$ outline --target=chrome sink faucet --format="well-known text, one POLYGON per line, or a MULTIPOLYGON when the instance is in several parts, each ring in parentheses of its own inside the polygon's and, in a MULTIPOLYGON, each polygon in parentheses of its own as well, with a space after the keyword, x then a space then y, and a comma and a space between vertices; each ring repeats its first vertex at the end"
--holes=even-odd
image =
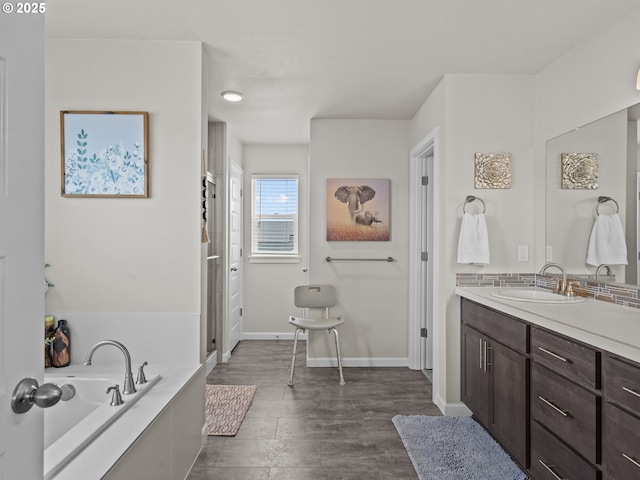
POLYGON ((599 282, 600 276, 600 274, 602 269, 606 269, 607 273, 606 272, 607 277, 612 275, 612 271, 609 265, 605 264, 600 264, 597 268, 595 274, 595 280, 599 282))
POLYGON ((567 278, 565 269, 560 264, 551 262, 544 265, 540 271, 538 275, 544 275, 548 268, 554 267, 560 270, 562 274, 562 280, 558 284, 554 290, 554 293, 565 294, 567 290, 567 278))
POLYGON ((129 352, 124 345, 119 342, 112 340, 104 340, 97 343, 93 346, 91 348, 87 354, 84 365, 92 365, 92 357, 95 351, 99 348, 106 345, 111 345, 120 349, 124 355, 125 359, 125 376, 123 389, 122 393, 126 395, 135 393, 136 389, 134 384, 131 366, 131 358, 129 352))

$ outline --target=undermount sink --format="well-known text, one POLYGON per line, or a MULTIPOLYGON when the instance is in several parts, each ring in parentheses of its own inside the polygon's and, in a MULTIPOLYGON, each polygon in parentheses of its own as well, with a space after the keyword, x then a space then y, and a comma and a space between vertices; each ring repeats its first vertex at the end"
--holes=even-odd
POLYGON ((496 292, 491 292, 492 296, 505 299, 518 301, 540 303, 567 304, 572 304, 584 302, 584 298, 579 296, 569 297, 551 292, 551 291, 539 288, 531 288, 509 288, 500 290, 496 292))

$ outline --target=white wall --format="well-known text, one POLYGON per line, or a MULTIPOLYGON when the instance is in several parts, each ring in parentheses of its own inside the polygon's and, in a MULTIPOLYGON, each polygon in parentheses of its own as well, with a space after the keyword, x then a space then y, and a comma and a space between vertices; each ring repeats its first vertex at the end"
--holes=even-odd
POLYGON ((437 127, 439 128, 440 144, 440 152, 443 159, 446 155, 446 140, 446 99, 447 81, 443 78, 420 108, 410 123, 410 145, 413 147, 418 144, 437 127))
POLYGON ((435 179, 439 186, 440 196, 435 200, 441 222, 436 226, 441 251, 437 252, 441 267, 435 282, 436 293, 441 310, 433 313, 442 337, 434 340, 439 343, 438 371, 434 373, 437 384, 435 389, 440 397, 434 400, 445 410, 459 401, 460 358, 459 300, 454 293, 456 273, 525 272, 533 270, 533 258, 526 262, 517 262, 517 249, 518 245, 527 245, 533 252, 533 163, 535 79, 531 76, 487 75, 447 75, 434 93, 436 97, 427 101, 411 123, 412 141, 416 143, 436 126, 440 127, 440 140, 439 177, 435 179), (457 264, 457 245, 464 202, 467 195, 479 196, 485 202, 491 257, 490 266, 457 264), (511 152, 512 184, 510 189, 491 190, 474 188, 475 165, 474 158, 476 152, 511 152))
MULTIPOLYGON (((45 260, 52 265, 46 275, 55 286, 47 295, 47 311, 63 315, 74 311, 70 327, 80 335, 84 312, 94 319, 107 312, 126 323, 131 318, 123 334, 141 327, 149 336, 148 342, 154 342, 154 336, 173 329, 195 332, 195 344, 183 339, 177 346, 197 361, 200 352, 199 319, 201 304, 201 151, 205 143, 202 138, 202 45, 198 42, 192 42, 48 39, 46 44, 45 173, 45 260), (149 111, 149 167, 150 199, 64 198, 60 196, 60 127, 59 114, 63 110, 149 111), (158 316, 170 322, 153 325, 153 313, 171 314, 158 316)), ((89 336, 110 334, 104 324, 89 336)), ((160 342, 154 348, 171 354, 172 349, 160 342)))
MULTIPOLYGON (((343 120, 313 119, 311 123, 310 162, 309 176, 310 200, 309 276, 312 283, 327 283, 335 285, 339 301, 332 312, 346 317, 345 324, 340 327, 342 353, 346 365, 407 365, 408 265, 408 192, 409 122, 389 120, 343 120), (391 200, 391 241, 371 242, 326 242, 326 184, 327 178, 390 178, 391 200), (328 263, 324 261, 327 256, 337 257, 376 258, 394 257, 395 262, 360 262, 328 263)), ((311 336, 308 347, 311 366, 335 362, 335 351, 332 338, 325 333, 311 336)))
POLYGON ((244 190, 245 194, 244 213, 244 229, 245 233, 244 246, 244 302, 243 327, 245 339, 275 338, 292 337, 294 330, 287 322, 288 316, 299 313, 293 303, 293 291, 295 287, 306 282, 307 253, 308 233, 307 213, 308 209, 308 181, 307 176, 309 152, 309 145, 244 145, 244 190), (251 245, 251 174, 299 174, 298 208, 299 212, 299 258, 296 263, 262 262, 250 259, 251 245))

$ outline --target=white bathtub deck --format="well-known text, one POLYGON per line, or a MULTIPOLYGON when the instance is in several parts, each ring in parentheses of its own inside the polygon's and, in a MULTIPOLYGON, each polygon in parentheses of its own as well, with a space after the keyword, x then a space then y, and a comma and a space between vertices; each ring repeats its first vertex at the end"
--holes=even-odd
MULTIPOLYGON (((136 440, 198 371, 202 365, 149 365, 145 370, 149 378, 160 374, 162 378, 141 399, 133 404, 129 409, 61 470, 53 475, 50 470, 57 462, 55 451, 45 451, 45 480, 77 480, 81 478, 85 480, 99 479, 105 476, 136 440)), ((73 365, 50 372, 56 376, 76 374, 80 376, 90 368, 92 373, 111 372, 119 372, 123 369, 121 364, 87 366, 73 365)))

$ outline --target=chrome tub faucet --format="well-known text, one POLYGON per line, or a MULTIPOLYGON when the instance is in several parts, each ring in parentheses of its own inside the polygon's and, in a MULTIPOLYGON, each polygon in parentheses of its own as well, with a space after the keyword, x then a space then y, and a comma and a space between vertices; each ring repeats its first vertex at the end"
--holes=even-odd
POLYGON ((87 354, 84 365, 92 365, 92 357, 95 351, 99 348, 106 345, 111 345, 116 347, 121 350, 125 358, 125 375, 124 384, 122 392, 125 395, 136 393, 131 367, 131 358, 129 352, 124 345, 119 342, 112 340, 104 340, 97 343, 93 346, 91 348, 87 354))

